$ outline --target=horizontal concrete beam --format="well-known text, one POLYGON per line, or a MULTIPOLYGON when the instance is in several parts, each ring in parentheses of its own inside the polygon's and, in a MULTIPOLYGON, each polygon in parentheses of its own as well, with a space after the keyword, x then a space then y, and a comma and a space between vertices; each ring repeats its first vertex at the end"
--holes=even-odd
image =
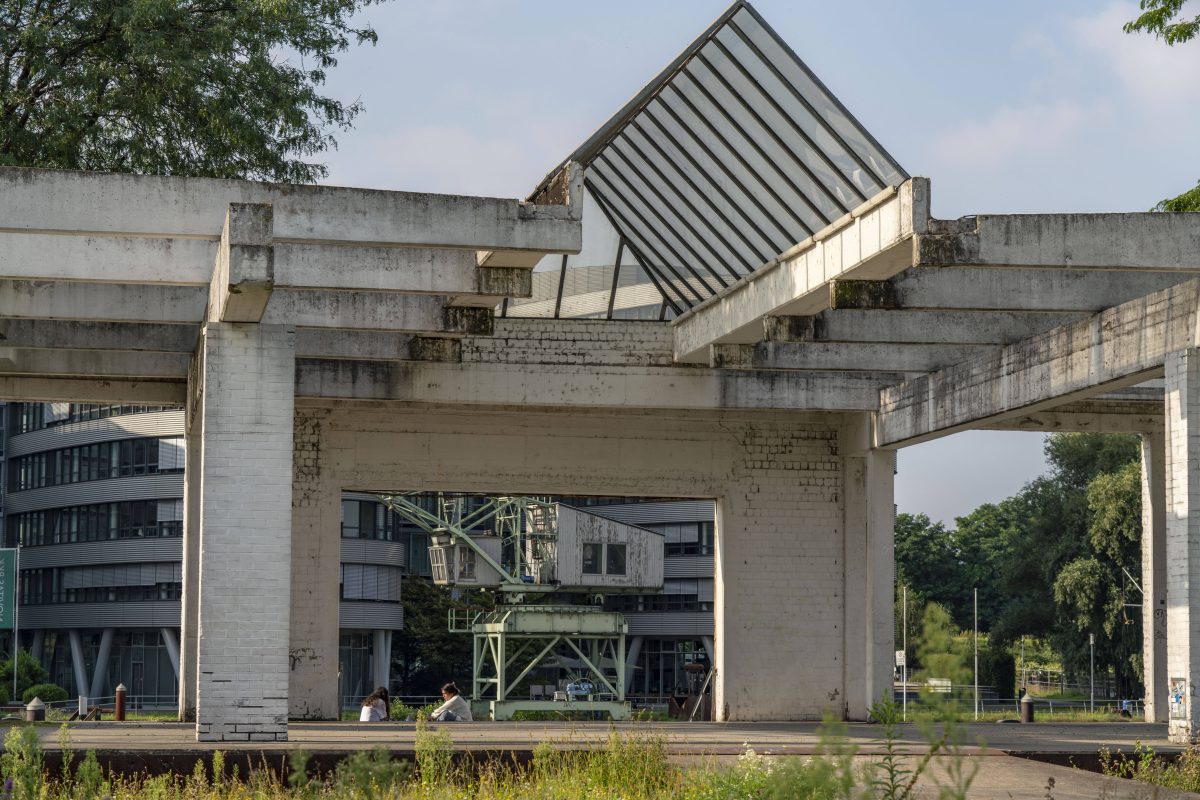
POLYGON ((710 364, 713 368, 784 370, 836 370, 882 372, 928 372, 994 350, 996 346, 980 345, 892 344, 884 343, 807 343, 761 342, 753 345, 716 344, 711 347, 710 364))
POLYGON ((1002 311, 994 312, 980 312, 942 311, 934 313, 917 311, 839 309, 825 311, 813 316, 765 317, 764 322, 764 337, 766 341, 787 342, 863 342, 961 344, 1007 344, 1086 316, 1087 312, 1071 313, 1002 311))
POLYGON ((98 380, 87 380, 46 377, 13 377, 0 375, 0 399, 12 402, 64 402, 163 405, 182 405, 186 397, 186 381, 118 380, 114 379, 98 380))
POLYGON ((199 322, 203 317, 207 301, 207 288, 192 286, 94 284, 33 281, 0 281, 0 318, 7 317, 27 319, 100 320, 122 322, 199 322))
POLYGON ((266 324, 280 324, 301 327, 396 331, 421 333, 470 334, 485 335, 491 332, 493 313, 491 309, 447 307, 445 297, 426 295, 413 295, 385 292, 318 292, 299 290, 275 290, 262 320, 266 324))
POLYGON ((206 318, 211 322, 257 323, 261 321, 275 286, 274 252, 272 246, 272 207, 265 204, 231 203, 228 208, 211 279, 206 318))
POLYGON ((527 364, 465 364, 329 361, 297 360, 296 398, 338 400, 391 401, 408 403, 563 408, 623 408, 803 410, 853 411, 876 410, 880 386, 895 382, 900 376, 836 373, 715 371, 704 368, 598 367, 527 364))
POLYGON ((291 185, 215 179, 95 173, 5 167, 0 170, 0 219, 7 230, 217 238, 229 203, 270 203, 274 208, 276 240, 445 247, 489 251, 579 252, 582 241, 579 193, 570 194, 567 205, 536 205, 516 200, 357 189, 312 185, 291 185))
POLYGON ((186 379, 190 356, 184 353, 78 350, 53 350, 0 347, 0 375, 31 375, 62 376, 75 378, 186 379))
POLYGON ((298 358, 368 360, 420 360, 459 361, 461 357, 461 341, 453 338, 423 337, 413 334, 378 331, 362 331, 307 329, 296 330, 296 352, 298 358))
POLYGON ((876 279, 888 278, 911 264, 911 236, 924 231, 929 219, 928 179, 912 178, 897 189, 887 190, 705 302, 674 319, 675 340, 674 353, 678 362, 706 362, 709 345, 716 343, 750 343, 760 338, 762 316, 814 314, 828 307, 827 284, 831 279, 849 277, 876 279))
POLYGON ((31 319, 0 319, 0 345, 30 349, 117 350, 191 353, 195 348, 199 332, 198 324, 171 324, 133 323, 31 319))
POLYGON ((876 442, 880 447, 912 444, 959 430, 995 423, 1160 377, 1166 353, 1200 345, 1200 279, 1193 280, 1116 306, 1100 313, 1002 348, 999 352, 886 388, 881 394, 881 408, 876 420, 876 442))
POLYGON ((1058 214, 980 215, 953 221, 932 220, 927 232, 915 238, 914 265, 971 265, 1067 267, 1081 269, 1142 269, 1200 271, 1200 218, 1187 213, 1107 213, 1103 214, 1058 214))
POLYGON ((1029 431, 1046 433, 1065 432, 1132 433, 1138 434, 1161 432, 1164 427, 1163 403, 1107 401, 1090 399, 1056 406, 1042 411, 1035 411, 982 427, 992 430, 1029 431))
POLYGON ((1095 312, 1185 281, 1189 276, 1176 272, 1117 272, 1015 268, 1002 270, 969 267, 939 268, 913 268, 887 281, 836 280, 830 284, 830 305, 833 309, 918 310, 976 310, 987 311, 1010 310, 1052 312, 1095 312))

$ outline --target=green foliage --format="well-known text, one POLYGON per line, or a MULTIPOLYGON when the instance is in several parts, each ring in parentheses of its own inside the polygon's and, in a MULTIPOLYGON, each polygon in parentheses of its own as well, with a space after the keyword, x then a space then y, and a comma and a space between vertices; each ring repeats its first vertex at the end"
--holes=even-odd
POLYGON ((1140 0, 1139 5, 1142 12, 1137 19, 1123 25, 1125 33, 1140 32, 1148 32, 1164 40, 1169 46, 1185 42, 1195 37, 1200 30, 1200 16, 1189 19, 1181 17, 1182 8, 1188 0, 1140 0))
POLYGON ((58 685, 49 683, 39 683, 31 686, 24 690, 22 694, 22 702, 28 704, 35 696, 46 703, 66 701, 69 697, 67 691, 58 685))
POLYGON ((369 751, 360 751, 340 762, 335 772, 334 787, 342 796, 356 800, 370 800, 391 795, 393 787, 403 784, 410 778, 411 766, 407 761, 393 761, 387 748, 381 745, 369 751))
MULTIPOLYGON (((49 675, 38 660, 25 650, 18 651, 16 697, 23 697, 25 690, 34 685, 47 683, 49 675)), ((11 656, 0 663, 0 693, 7 697, 11 697, 13 669, 13 662, 11 656)))
POLYGON ((961 638, 948 611, 937 603, 930 603, 926 607, 922 617, 922 632, 915 649, 922 669, 916 675, 917 680, 924 681, 931 679, 948 679, 955 685, 967 684, 972 679, 966 642, 961 638))
POLYGON ((1167 761, 1157 755, 1152 748, 1137 741, 1132 754, 1112 753, 1106 747, 1100 751, 1100 769, 1106 776, 1135 780, 1157 786, 1192 792, 1200 792, 1200 747, 1193 745, 1173 761, 1167 761))
POLYGON ((338 55, 354 44, 375 43, 376 33, 352 23, 352 16, 371 0, 41 0, 1 0, 0 47, 4 53, 0 98, 0 164, 145 173, 269 179, 309 183, 326 175, 325 167, 300 160, 336 146, 330 130, 348 128, 362 105, 346 104, 318 92, 338 55))
POLYGON ((42 794, 45 780, 42 754, 36 728, 29 725, 17 725, 10 729, 4 740, 4 753, 0 757, 0 772, 6 780, 12 780, 11 800, 38 800, 42 794))
POLYGON ((398 647, 402 660, 395 673, 405 695, 436 695, 446 681, 469 677, 472 671, 472 640, 469 635, 449 632, 447 620, 450 609, 491 609, 495 602, 490 594, 478 592, 456 601, 448 587, 440 587, 425 579, 414 579, 402 582, 401 597, 406 618, 405 630, 398 635, 398 647))
POLYGON ((415 750, 419 780, 422 785, 428 787, 441 786, 451 779, 453 768, 453 743, 450 736, 444 729, 435 731, 428 728, 427 717, 418 717, 416 723, 415 750))
POLYGON ((1178 213, 1183 212, 1200 212, 1200 181, 1196 186, 1176 197, 1162 200, 1154 206, 1153 211, 1178 213))

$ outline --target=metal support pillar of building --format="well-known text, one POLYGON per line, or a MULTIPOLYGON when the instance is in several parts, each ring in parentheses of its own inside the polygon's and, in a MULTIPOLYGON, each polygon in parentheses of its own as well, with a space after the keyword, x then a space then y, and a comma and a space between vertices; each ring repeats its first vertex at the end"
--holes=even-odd
POLYGON ((31 647, 31 656, 40 663, 43 660, 45 631, 42 629, 38 629, 33 632, 33 637, 31 647))
POLYGON ((1196 682, 1200 677, 1200 587, 1200 564, 1195 563, 1200 555, 1200 474, 1193 467, 1200 459, 1200 349, 1192 348, 1167 354, 1165 361, 1165 448, 1166 523, 1165 552, 1167 595, 1167 621, 1168 733, 1170 741, 1177 744, 1194 744, 1200 731, 1200 706, 1195 695, 1196 682))
POLYGON ((78 630, 74 629, 68 631, 77 695, 82 696, 87 696, 88 686, 86 664, 81 634, 78 630))
POLYGON ((180 676, 180 657, 179 648, 174 629, 167 627, 160 628, 160 635, 172 666, 177 681, 180 676))
POLYGON ((1143 679, 1145 690, 1144 714, 1146 722, 1165 723, 1168 719, 1167 623, 1166 504, 1164 434, 1160 431, 1142 435, 1142 572, 1141 576, 1143 639, 1143 679))
POLYGON ((628 637, 626 646, 625 677, 626 687, 633 686, 638 661, 644 638, 643 636, 628 637))
POLYGON ((103 696, 104 689, 107 678, 108 663, 110 658, 115 631, 112 627, 103 629, 96 659, 93 669, 93 674, 90 686, 89 697, 96 698, 103 696))
POLYGON ((373 631, 372 654, 372 667, 371 672, 373 684, 377 687, 389 688, 390 678, 391 631, 379 629, 373 631))

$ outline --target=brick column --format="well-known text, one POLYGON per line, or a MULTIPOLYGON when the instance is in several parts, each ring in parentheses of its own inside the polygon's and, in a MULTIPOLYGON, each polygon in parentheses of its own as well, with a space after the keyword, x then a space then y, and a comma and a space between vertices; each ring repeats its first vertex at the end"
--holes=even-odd
POLYGON ((1161 431, 1142 436, 1142 605, 1145 702, 1145 721, 1161 723, 1168 720, 1167 675, 1167 584, 1166 557, 1166 503, 1164 437, 1161 431))
POLYGON ((198 634, 197 647, 197 739, 201 741, 284 741, 287 737, 288 658, 291 569, 291 535, 294 369, 294 330, 281 326, 210 322, 205 326, 198 356, 202 379, 200 406, 202 416, 198 634))
POLYGON ((179 686, 178 709, 180 721, 194 721, 197 695, 197 660, 199 613, 200 511, 202 473, 201 418, 199 402, 200 375, 196 372, 189 380, 189 405, 185 415, 186 435, 186 462, 184 492, 184 512, 181 619, 179 666, 179 686))
POLYGON ((1196 682, 1200 677, 1200 582, 1196 574, 1200 567, 1200 474, 1196 471, 1200 461, 1200 349, 1170 353, 1165 360, 1165 404, 1166 438, 1165 449, 1166 507, 1167 655, 1169 737, 1172 742, 1183 744, 1195 742, 1200 731, 1200 711, 1196 696, 1196 682))

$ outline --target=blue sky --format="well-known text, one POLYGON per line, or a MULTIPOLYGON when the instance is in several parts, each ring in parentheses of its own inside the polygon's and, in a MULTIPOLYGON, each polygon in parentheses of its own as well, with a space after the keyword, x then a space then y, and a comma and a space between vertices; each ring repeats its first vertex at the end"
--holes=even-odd
MULTIPOLYGON (((1136 16, 1136 2, 1013 0, 968 3, 945 0, 887 0, 851 2, 758 0, 755 7, 910 174, 931 177, 934 214, 943 218, 983 212, 1137 211, 1191 186, 1200 175, 1200 42, 1171 49, 1149 36, 1123 34, 1121 24, 1136 16)), ((345 53, 325 89, 342 100, 362 99, 367 109, 327 159, 331 184, 512 197, 524 195, 724 10, 726 3, 709 0, 570 2, 563 0, 394 0, 361 13, 379 34, 379 45, 345 53)), ((1039 435, 979 432, 901 450, 896 499, 901 511, 922 512, 946 521, 1013 493, 1044 468, 1039 435)))

